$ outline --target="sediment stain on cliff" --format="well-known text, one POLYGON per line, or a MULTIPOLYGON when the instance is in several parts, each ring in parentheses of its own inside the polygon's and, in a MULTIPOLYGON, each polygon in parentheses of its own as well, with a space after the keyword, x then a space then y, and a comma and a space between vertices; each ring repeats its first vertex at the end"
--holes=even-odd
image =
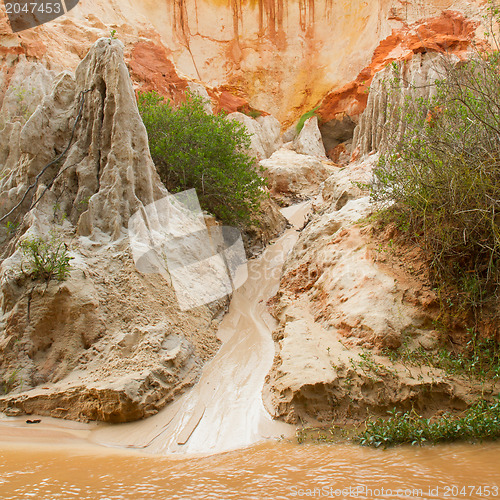
POLYGON ((273 40, 277 34, 284 33, 284 28, 285 10, 288 6, 288 2, 284 5, 284 0, 258 0, 258 14, 259 36, 268 36, 273 40))
MULTIPOLYGON (((210 4, 219 9, 226 8, 232 19, 232 29, 235 39, 239 36, 244 23, 244 15, 249 19, 249 24, 258 26, 257 32, 258 36, 266 36, 271 39, 293 27, 292 23, 296 22, 303 32, 313 30, 317 17, 317 0, 202 0, 201 4, 210 4)), ((174 33, 178 40, 185 44, 193 34, 201 34, 198 28, 200 24, 198 15, 199 7, 197 0, 173 0, 173 16, 172 20, 174 33), (196 29, 190 30, 194 25, 196 29)), ((330 20, 335 0, 324 0, 324 8, 322 12, 330 20)))

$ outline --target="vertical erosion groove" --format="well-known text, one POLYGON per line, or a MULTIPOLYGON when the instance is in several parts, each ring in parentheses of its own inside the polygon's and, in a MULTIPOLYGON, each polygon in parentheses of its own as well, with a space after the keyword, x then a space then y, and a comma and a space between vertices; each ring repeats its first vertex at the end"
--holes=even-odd
MULTIPOLYGON (((259 36, 266 35, 273 39, 277 34, 280 35, 284 33, 285 7, 285 0, 258 0, 258 14, 259 36)), ((299 2, 299 10, 300 8, 300 4, 301 0, 299 2)))

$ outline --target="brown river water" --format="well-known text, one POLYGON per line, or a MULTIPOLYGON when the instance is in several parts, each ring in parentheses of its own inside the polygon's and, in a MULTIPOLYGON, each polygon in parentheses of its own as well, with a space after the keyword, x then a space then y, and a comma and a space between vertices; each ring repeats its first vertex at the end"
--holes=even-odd
MULTIPOLYGON (((432 446, 418 448, 404 447, 383 451, 345 444, 331 445, 293 444, 278 437, 293 434, 294 428, 273 421, 264 408, 261 395, 264 378, 271 366, 274 350, 271 334, 275 320, 266 312, 265 302, 277 289, 282 263, 299 234, 291 228, 258 258, 249 262, 249 280, 233 296, 230 309, 220 326, 219 335, 224 344, 216 356, 206 367, 197 385, 157 415, 144 421, 116 426, 69 422, 43 417, 41 424, 29 425, 21 417, 0 419, 0 499, 222 499, 283 499, 296 498, 381 499, 390 498, 413 499, 467 499, 500 498, 500 444, 432 446)), ((302 226, 308 207, 303 204, 290 209, 285 213, 296 227, 302 226)))
POLYGON ((384 451, 358 447, 353 445, 297 445, 269 442, 240 450, 203 457, 183 456, 179 458, 140 455, 118 451, 102 451, 68 444, 66 448, 47 445, 0 445, 0 498, 5 499, 29 498, 38 499, 239 499, 271 500, 301 498, 376 499, 394 498, 409 499, 475 499, 500 497, 500 444, 442 446, 417 448, 406 447, 384 451))

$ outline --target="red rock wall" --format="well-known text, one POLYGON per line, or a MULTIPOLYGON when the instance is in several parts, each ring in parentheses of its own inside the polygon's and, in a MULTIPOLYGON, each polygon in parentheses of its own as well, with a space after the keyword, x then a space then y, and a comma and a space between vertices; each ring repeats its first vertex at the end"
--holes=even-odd
POLYGON ((179 0, 170 3, 164 0, 154 4, 142 4, 143 10, 171 49, 176 63, 183 72, 214 86, 224 85, 240 95, 245 95, 254 107, 267 110, 276 115, 286 126, 303 113, 318 104, 327 93, 333 91, 339 93, 335 98, 348 104, 337 108, 356 112, 363 107, 365 82, 370 80, 371 73, 394 57, 406 57, 408 50, 419 51, 420 36, 429 44, 454 46, 470 28, 474 31, 476 24, 465 19, 479 20, 485 9, 486 1, 420 0, 401 1, 377 0, 370 2, 360 0, 179 0), (440 14, 446 10, 457 12, 447 17, 440 14), (391 54, 397 47, 405 52, 391 54))

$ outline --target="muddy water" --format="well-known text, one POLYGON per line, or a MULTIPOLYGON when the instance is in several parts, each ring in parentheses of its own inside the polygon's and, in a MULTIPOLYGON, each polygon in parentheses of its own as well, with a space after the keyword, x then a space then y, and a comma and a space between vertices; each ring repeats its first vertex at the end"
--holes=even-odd
POLYGON ((419 448, 404 448, 388 451, 366 449, 353 446, 295 445, 280 443, 268 443, 241 450, 202 458, 127 455, 122 452, 113 454, 83 449, 43 448, 39 447, 7 449, 6 445, 0 446, 0 497, 4 499, 30 498, 39 499, 218 499, 273 500, 298 498, 379 499, 391 498, 412 499, 465 499, 498 498, 497 489, 500 485, 500 445, 461 446, 447 446, 419 448))
MULTIPOLYGON (((283 260, 298 236, 293 228, 250 264, 248 283, 236 292, 219 332, 223 345, 214 360, 207 365, 200 382, 173 405, 147 421, 117 426, 88 425, 46 418, 39 425, 27 425, 22 418, 4 419, 0 424, 0 498, 77 499, 223 499, 354 498, 372 499, 399 498, 457 499, 500 498, 500 444, 444 446, 419 448, 403 448, 387 451, 366 449, 348 445, 294 445, 274 439, 256 444, 263 439, 288 433, 294 429, 273 421, 264 408, 261 396, 262 383, 272 361, 274 347, 270 335, 274 324, 265 307, 265 301, 276 289, 283 260), (243 447, 235 451, 220 452, 243 447)), ((308 206, 303 205, 291 209, 286 215, 299 227, 302 223, 308 206)))

